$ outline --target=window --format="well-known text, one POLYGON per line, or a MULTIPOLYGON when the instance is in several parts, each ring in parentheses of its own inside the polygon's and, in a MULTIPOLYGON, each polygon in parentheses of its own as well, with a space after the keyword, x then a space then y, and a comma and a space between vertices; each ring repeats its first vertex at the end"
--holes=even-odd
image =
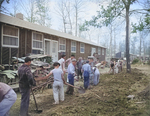
POLYGON ((98 55, 101 55, 101 48, 98 48, 98 55))
POLYGON ((2 46, 5 47, 14 47, 18 48, 19 46, 19 29, 15 27, 4 25, 2 27, 2 46))
POLYGON ((76 42, 75 41, 71 41, 71 52, 76 52, 76 42))
POLYGON ((64 39, 59 39, 59 51, 65 52, 66 50, 66 40, 64 39))
POLYGON ((84 53, 85 51, 85 45, 82 43, 80 43, 80 53, 84 53))
POLYGON ((38 50, 42 50, 43 48, 43 35, 39 33, 33 32, 33 36, 32 39, 33 41, 32 48, 38 50))
POLYGON ((96 53, 96 48, 91 48, 91 56, 95 55, 93 54, 96 53))
POLYGON ((104 49, 102 49, 102 55, 104 55, 104 49))
POLYGON ((52 49, 52 53, 56 53, 56 49, 57 43, 55 42, 53 42, 52 49))

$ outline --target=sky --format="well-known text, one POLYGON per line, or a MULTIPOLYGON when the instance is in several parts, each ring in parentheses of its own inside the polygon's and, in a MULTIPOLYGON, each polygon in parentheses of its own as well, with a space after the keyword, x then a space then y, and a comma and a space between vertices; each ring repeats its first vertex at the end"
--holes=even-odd
MULTIPOLYGON (((90 31, 88 32, 83 32, 82 36, 86 39, 90 39, 90 40, 103 46, 109 47, 110 32, 108 27, 103 26, 102 28, 96 28, 90 27, 90 31)), ((107 4, 107 2, 100 3, 98 2, 93 2, 93 0, 84 0, 84 5, 82 9, 82 12, 79 14, 80 18, 79 22, 80 24, 84 23, 85 20, 89 21, 90 20, 92 16, 96 15, 98 13, 96 12, 100 10, 99 4, 106 6, 107 4)), ((49 15, 51 19, 51 26, 50 28, 60 31, 63 31, 63 26, 62 19, 58 14, 56 10, 58 9, 57 4, 63 0, 48 0, 48 6, 50 11, 49 15)), ((124 18, 120 18, 122 19, 118 19, 115 21, 118 27, 116 27, 115 37, 117 41, 116 42, 119 47, 119 44, 119 43, 124 41, 126 32, 125 31, 125 22, 124 18), (124 22, 121 24, 117 23, 119 22, 124 22)), ((28 5, 28 1, 30 0, 10 0, 10 3, 8 4, 4 2, 3 4, 9 12, 13 13, 14 12, 14 8, 13 7, 15 3, 20 4, 22 5, 17 5, 17 13, 22 12, 20 13, 27 14, 23 11, 26 9, 26 5, 28 5)), ((131 15, 130 18, 130 30, 132 29, 131 27, 131 23, 137 23, 138 21, 140 16, 135 15, 131 15)), ((131 10, 143 8, 138 4, 133 4, 135 5, 131 5, 131 10)), ((131 34, 130 38, 132 38, 136 36, 138 39, 139 35, 140 34, 131 34)), ((73 17, 71 22, 75 23, 75 17, 73 17)), ((146 39, 147 41, 150 37, 150 36, 149 35, 146 39)), ((75 15, 73 11, 73 14, 70 15, 74 16, 75 15)), ((139 46, 138 42, 136 47, 138 47, 139 46)), ((138 0, 143 2, 145 0, 138 0)), ((119 48, 118 46, 117 51, 119 51, 119 48)), ((73 0, 70 0, 70 2, 73 2, 73 0)), ((74 24, 73 24, 73 28, 75 28, 74 24)), ((75 33, 75 30, 72 32, 75 33)), ((94 1, 99 1, 97 0, 96 0, 94 1)))

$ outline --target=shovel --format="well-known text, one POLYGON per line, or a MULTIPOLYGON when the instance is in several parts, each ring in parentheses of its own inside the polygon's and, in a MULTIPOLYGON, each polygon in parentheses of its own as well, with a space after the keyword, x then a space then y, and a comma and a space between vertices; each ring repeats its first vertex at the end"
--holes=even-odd
POLYGON ((41 113, 42 111, 43 110, 38 110, 37 102, 36 101, 33 90, 32 89, 31 87, 31 91, 35 102, 36 110, 33 110, 37 113, 41 113))
POLYGON ((84 87, 79 86, 81 87, 77 87, 72 85, 68 83, 65 83, 65 84, 74 88, 78 89, 78 92, 81 94, 85 93, 85 89, 82 88, 84 87))

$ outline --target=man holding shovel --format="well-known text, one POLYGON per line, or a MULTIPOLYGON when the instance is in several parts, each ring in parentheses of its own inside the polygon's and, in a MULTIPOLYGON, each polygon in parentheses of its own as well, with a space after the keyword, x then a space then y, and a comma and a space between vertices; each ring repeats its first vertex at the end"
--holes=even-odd
MULTIPOLYGON (((67 70, 68 74, 69 84, 74 85, 74 77, 76 74, 75 73, 76 59, 72 59, 72 63, 70 63, 67 70)), ((67 88, 66 94, 70 94, 73 95, 74 89, 73 87, 69 86, 67 88)))
POLYGON ((19 87, 21 94, 21 99, 20 114, 22 116, 29 116, 28 112, 29 102, 30 96, 30 92, 31 86, 35 86, 36 84, 31 71, 30 66, 31 62, 31 58, 27 57, 25 59, 25 63, 18 69, 19 83, 19 87))

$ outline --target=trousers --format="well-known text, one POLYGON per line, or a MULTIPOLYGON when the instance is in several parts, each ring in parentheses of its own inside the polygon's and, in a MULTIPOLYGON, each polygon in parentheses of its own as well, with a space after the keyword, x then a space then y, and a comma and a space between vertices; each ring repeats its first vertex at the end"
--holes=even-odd
POLYGON ((89 84, 92 85, 93 85, 93 81, 94 75, 95 74, 91 73, 89 79, 89 84))
MULTIPOLYGON (((72 74, 68 74, 69 84, 74 85, 74 75, 72 74)), ((67 89, 66 94, 73 94, 74 90, 74 88, 70 86, 68 86, 67 89)))
POLYGON ((63 82, 55 81, 54 80, 53 87, 53 94, 55 102, 55 103, 59 103, 59 100, 64 101, 64 91, 63 82))
POLYGON ((20 115, 23 116, 27 116, 28 114, 29 103, 30 97, 30 88, 20 88, 21 98, 20 112, 20 115))
POLYGON ((96 74, 94 75, 93 84, 96 85, 99 83, 99 79, 100 75, 99 74, 96 74))
POLYGON ((4 98, 0 103, 0 116, 8 116, 9 112, 10 109, 15 102, 17 98, 17 96, 13 89, 11 89, 4 97, 4 98))
POLYGON ((84 71, 83 76, 84 74, 84 88, 87 89, 89 85, 89 72, 88 71, 84 71))

